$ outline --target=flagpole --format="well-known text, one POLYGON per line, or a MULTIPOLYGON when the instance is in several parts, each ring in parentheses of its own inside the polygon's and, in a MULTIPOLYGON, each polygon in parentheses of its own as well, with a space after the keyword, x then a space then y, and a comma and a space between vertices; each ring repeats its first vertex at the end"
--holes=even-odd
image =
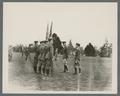
POLYGON ((51 22, 50 32, 49 35, 49 39, 52 35, 52 32, 53 22, 51 22))
POLYGON ((48 40, 48 38, 49 32, 48 34, 49 28, 47 23, 47 27, 46 36, 46 40, 48 40))

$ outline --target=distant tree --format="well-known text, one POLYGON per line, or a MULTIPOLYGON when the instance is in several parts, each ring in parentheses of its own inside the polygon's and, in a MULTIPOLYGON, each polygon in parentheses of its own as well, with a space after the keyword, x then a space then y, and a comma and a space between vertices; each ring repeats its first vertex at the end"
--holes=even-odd
POLYGON ((84 54, 87 56, 95 56, 95 49, 91 43, 90 43, 85 47, 84 52, 84 54))
POLYGON ((102 57, 111 57, 112 53, 112 44, 107 41, 109 40, 105 40, 105 42, 101 48, 100 46, 100 54, 98 54, 102 57))
POLYGON ((84 55, 84 51, 83 47, 80 47, 81 56, 82 55, 84 55))
POLYGON ((69 54, 73 53, 74 49, 73 45, 71 40, 70 39, 68 46, 68 52, 69 54))
POLYGON ((98 56, 100 53, 99 49, 95 46, 94 45, 95 52, 95 56, 98 56))

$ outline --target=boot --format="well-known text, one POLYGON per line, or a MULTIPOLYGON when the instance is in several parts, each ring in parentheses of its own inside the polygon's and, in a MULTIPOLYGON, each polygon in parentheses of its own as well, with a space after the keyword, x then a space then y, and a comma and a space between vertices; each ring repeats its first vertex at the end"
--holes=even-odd
POLYGON ((79 68, 79 73, 81 73, 81 68, 79 68))
POLYGON ((66 66, 64 64, 64 72, 66 72, 66 66))
POLYGON ((68 72, 68 67, 69 66, 65 65, 65 72, 68 72))
POLYGON ((34 71, 36 74, 36 67, 34 65, 34 71))
POLYGON ((74 68, 75 70, 74 76, 75 75, 77 74, 77 68, 74 68))

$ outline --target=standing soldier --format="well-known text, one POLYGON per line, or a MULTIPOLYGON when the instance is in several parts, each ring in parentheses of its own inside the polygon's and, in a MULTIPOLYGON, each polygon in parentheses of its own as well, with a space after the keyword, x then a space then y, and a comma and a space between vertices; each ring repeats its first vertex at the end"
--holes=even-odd
POLYGON ((41 41, 39 47, 38 45, 38 50, 39 54, 38 59, 37 69, 37 73, 43 74, 41 73, 43 73, 41 69, 41 68, 43 61, 43 57, 42 59, 43 54, 43 50, 44 46, 43 41, 41 41))
POLYGON ((35 54, 34 59, 33 67, 35 74, 37 71, 37 66, 39 53, 38 50, 38 41, 34 41, 34 50, 35 54))
POLYGON ((45 42, 47 41, 42 41, 40 42, 39 53, 38 60, 37 69, 37 73, 44 74, 45 72, 45 52, 46 54, 45 49, 45 42), (40 71, 39 69, 40 67, 40 71))
POLYGON ((47 41, 46 46, 47 44, 46 49, 45 62, 46 63, 45 70, 45 74, 51 76, 49 75, 53 75, 53 44, 52 46, 53 43, 51 38, 47 41))
POLYGON ((73 74, 77 74, 77 73, 79 69, 79 73, 81 73, 80 62, 80 44, 78 43, 76 43, 76 47, 75 56, 75 60, 74 65, 75 73, 73 74))
POLYGON ((30 43, 29 46, 24 49, 25 59, 27 62, 28 57, 30 54, 30 43))
POLYGON ((64 72, 68 72, 69 71, 68 68, 67 60, 68 58, 68 53, 66 43, 67 42, 63 41, 63 60, 64 68, 64 72))

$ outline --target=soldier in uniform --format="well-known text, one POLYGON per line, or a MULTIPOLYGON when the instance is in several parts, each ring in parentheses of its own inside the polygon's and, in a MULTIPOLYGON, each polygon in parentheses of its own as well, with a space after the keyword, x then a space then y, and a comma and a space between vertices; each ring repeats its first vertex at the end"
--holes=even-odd
POLYGON ((64 72, 68 72, 69 71, 68 68, 67 60, 68 58, 68 52, 67 48, 66 43, 65 41, 61 42, 63 43, 63 60, 64 68, 64 72))
POLYGON ((41 41, 40 44, 39 49, 38 47, 39 53, 38 60, 37 69, 37 73, 44 74, 45 60, 45 41, 41 41), (40 69, 40 70, 39 71, 39 69, 40 69))
POLYGON ((33 67, 35 74, 37 71, 37 66, 39 53, 38 50, 38 41, 34 41, 34 50, 35 54, 34 59, 33 67))
POLYGON ((80 62, 80 44, 78 43, 76 43, 76 47, 75 56, 74 60, 75 58, 74 65, 75 73, 73 74, 77 74, 79 70, 79 73, 81 73, 80 62))
POLYGON ((25 56, 25 60, 27 60, 29 55, 30 55, 30 49, 31 45, 29 43, 29 46, 25 48, 25 52, 24 50, 25 56))
POLYGON ((45 69, 45 74, 49 76, 53 74, 53 44, 52 46, 53 43, 51 38, 47 41, 45 51, 46 49, 45 53, 46 51, 45 56, 45 64, 46 62, 45 69))

